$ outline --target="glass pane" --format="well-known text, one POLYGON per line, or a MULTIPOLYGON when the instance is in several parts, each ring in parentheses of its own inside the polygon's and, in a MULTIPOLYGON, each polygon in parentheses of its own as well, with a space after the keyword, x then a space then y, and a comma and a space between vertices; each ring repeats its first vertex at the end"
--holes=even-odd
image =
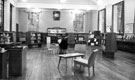
POLYGON ((3 2, 4 4, 3 0, 0 0, 0 31, 3 31, 4 27, 3 23, 4 25, 3 21, 4 23, 3 19, 4 21, 4 15, 3 12, 4 12, 3 8, 4 10, 3 6, 4 8, 3 2))
POLYGON ((125 2, 121 2, 119 3, 114 5, 113 8, 113 15, 114 13, 113 20, 113 32, 123 34, 124 32, 124 14, 123 10, 124 12, 123 8, 124 10, 123 6, 124 4, 123 3, 125 2))
POLYGON ((99 29, 101 32, 102 33, 106 32, 105 31, 105 23, 104 25, 105 21, 105 15, 104 17, 105 13, 105 10, 101 10, 100 12, 99 10, 99 29))

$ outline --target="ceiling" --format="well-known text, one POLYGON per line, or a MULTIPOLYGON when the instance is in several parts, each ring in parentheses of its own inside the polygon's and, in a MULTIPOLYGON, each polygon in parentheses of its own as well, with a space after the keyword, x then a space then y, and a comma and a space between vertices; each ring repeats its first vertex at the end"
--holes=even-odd
POLYGON ((95 9, 93 10, 97 9, 97 5, 96 1, 98 0, 66 0, 66 2, 62 3, 61 0, 23 0, 25 1, 21 0, 17 0, 17 7, 20 8, 26 8, 30 7, 37 8, 58 8, 62 9, 60 8, 65 9, 85 9, 92 10, 95 9))
POLYGON ((61 2, 61 0, 15 0, 13 1, 17 1, 17 3, 16 7, 19 8, 30 8, 28 9, 34 8, 32 9, 37 8, 38 10, 38 8, 42 9, 40 8, 55 9, 70 9, 74 10, 72 9, 76 10, 74 9, 90 10, 100 10, 106 7, 106 6, 110 6, 117 3, 121 1, 124 1, 122 0, 64 0, 67 2, 61 2))
POLYGON ((117 2, 121 1, 123 0, 64 0, 67 1, 62 3, 61 0, 17 0, 17 7, 20 8, 30 8, 28 7, 37 8, 55 8, 59 9, 57 8, 62 9, 60 8, 65 9, 82 9, 93 10, 97 9, 96 10, 99 8, 104 7, 108 5, 113 4, 117 2))
MULTIPOLYGON (((65 0, 66 2, 62 4, 72 4, 85 5, 96 5, 96 0, 65 0)), ((64 0, 17 0, 18 2, 22 2, 33 3, 40 3, 53 4, 59 4, 62 3, 60 2, 64 0)))

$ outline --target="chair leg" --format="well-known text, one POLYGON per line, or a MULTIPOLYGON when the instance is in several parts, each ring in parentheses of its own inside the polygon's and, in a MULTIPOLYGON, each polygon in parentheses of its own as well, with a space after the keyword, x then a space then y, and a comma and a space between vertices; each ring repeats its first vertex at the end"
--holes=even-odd
POLYGON ((79 68, 81 69, 81 64, 79 68))
POLYGON ((94 66, 93 64, 93 75, 95 75, 95 71, 94 66))
POLYGON ((66 63, 66 68, 67 70, 67 65, 68 67, 67 62, 67 58, 65 59, 66 63))
POLYGON ((90 68, 88 66, 88 75, 90 78, 90 68))
POLYGON ((74 67, 77 68, 77 65, 75 61, 74 63, 74 67))
POLYGON ((59 58, 58 67, 57 67, 59 70, 60 60, 61 62, 61 57, 59 58))
POLYGON ((77 66, 76 62, 74 62, 74 74, 75 74, 77 66))

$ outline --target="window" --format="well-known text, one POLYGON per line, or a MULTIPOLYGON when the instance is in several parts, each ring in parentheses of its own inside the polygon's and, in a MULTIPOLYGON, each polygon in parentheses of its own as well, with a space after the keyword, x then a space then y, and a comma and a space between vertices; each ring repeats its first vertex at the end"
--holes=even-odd
POLYGON ((113 19, 112 17, 113 21, 112 19, 113 23, 112 21, 113 25, 113 32, 118 33, 122 33, 123 35, 124 31, 124 1, 123 1, 121 2, 120 2, 116 4, 115 3, 112 7, 113 9, 112 13, 113 11, 113 17, 112 15, 113 19))
POLYGON ((0 0, 0 31, 4 31, 4 0, 0 0))
POLYGON ((13 10, 13 6, 14 5, 10 4, 10 31, 12 31, 12 18, 13 10))
POLYGON ((102 32, 100 33, 105 33, 106 31, 106 9, 101 9, 103 10, 98 11, 98 30, 102 32))

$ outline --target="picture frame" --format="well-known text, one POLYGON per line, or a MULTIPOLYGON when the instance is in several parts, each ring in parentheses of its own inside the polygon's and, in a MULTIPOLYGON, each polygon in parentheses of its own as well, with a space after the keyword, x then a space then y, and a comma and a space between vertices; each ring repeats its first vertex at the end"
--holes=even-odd
POLYGON ((58 21, 60 20, 60 11, 53 11, 53 20, 58 21))

